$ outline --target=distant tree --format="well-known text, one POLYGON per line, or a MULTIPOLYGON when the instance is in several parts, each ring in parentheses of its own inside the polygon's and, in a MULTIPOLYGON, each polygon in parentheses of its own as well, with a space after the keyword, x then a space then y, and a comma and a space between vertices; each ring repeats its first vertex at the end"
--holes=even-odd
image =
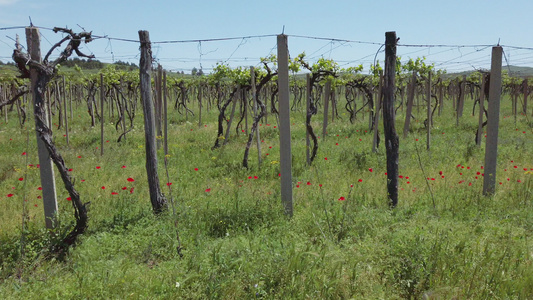
POLYGON ((196 76, 198 71, 197 68, 193 67, 193 69, 191 71, 191 75, 196 76))
POLYGON ((205 75, 204 74, 203 70, 201 68, 197 73, 196 75, 201 76, 205 75))

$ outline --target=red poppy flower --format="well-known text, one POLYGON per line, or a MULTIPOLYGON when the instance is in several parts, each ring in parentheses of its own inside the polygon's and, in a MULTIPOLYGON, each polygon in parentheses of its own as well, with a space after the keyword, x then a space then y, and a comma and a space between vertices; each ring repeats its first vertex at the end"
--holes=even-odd
POLYGON ((410 184, 410 182, 408 181, 405 183, 410 184))
POLYGON ((124 165, 120 168, 124 168, 123 169, 127 167, 124 165))
POLYGON ((346 198, 342 196, 337 200, 342 201, 346 200, 344 199, 346 198))
POLYGON ((198 168, 194 168, 195 172, 196 171, 200 170, 198 168))
POLYGON ((77 158, 82 158, 82 156, 77 156, 77 158))
POLYGON ((364 180, 360 179, 359 178, 358 182, 362 182, 364 180))
POLYGON ((439 171, 439 175, 442 175, 444 173, 441 171, 439 171))
POLYGON ((72 172, 74 170, 71 168, 67 170, 70 172, 72 172))
POLYGON ((311 185, 311 181, 310 183, 308 180, 307 185, 311 185))
POLYGON ((322 187, 322 184, 319 184, 319 187, 322 187))
POLYGON ((13 194, 7 194, 7 197, 11 197, 15 195, 13 194))
POLYGON ((131 178, 127 178, 127 181, 130 182, 134 182, 135 180, 134 179, 130 177, 131 178))
POLYGON ((368 169, 369 172, 373 172, 373 169, 371 168, 368 169))
POLYGON ((67 197, 66 199, 67 201, 71 201, 72 200, 71 197, 67 197))
POLYGON ((105 190, 105 186, 102 186, 101 189, 104 190, 105 190))
POLYGON ((83 180, 82 178, 81 182, 85 182, 84 178, 83 180))
POLYGON ((172 182, 167 182, 166 184, 167 186, 171 186, 172 184, 172 182))
POLYGON ((26 155, 26 152, 23 152, 22 154, 23 156, 26 155))
POLYGON ((252 179, 252 176, 249 176, 248 179, 252 179))
POLYGON ((130 190, 130 194, 132 194, 134 190, 134 188, 133 186, 130 190))
POLYGON ((25 179, 22 177, 21 177, 17 180, 22 181, 25 179))
POLYGON ((301 185, 296 185, 296 188, 299 188, 300 186, 301 185))
POLYGON ((388 175, 387 171, 386 173, 385 171, 384 175, 388 175))
POLYGON ((127 190, 127 187, 122 187, 122 190, 127 190))
POLYGON ((36 204, 34 204, 34 207, 38 207, 38 205, 36 204))
POLYGON ((258 179, 258 176, 254 176, 253 178, 256 179, 258 179))
POLYGON ((37 199, 41 199, 43 197, 41 196, 37 196, 37 199))
POLYGON ((96 166, 96 169, 101 169, 101 167, 100 166, 96 166))
POLYGON ((210 192, 211 190, 212 189, 208 188, 204 191, 206 192, 210 192))
POLYGON ((325 156, 324 160, 328 160, 327 156, 326 158, 325 156))
POLYGON ((110 194, 114 195, 118 195, 118 193, 117 192, 113 192, 110 194))

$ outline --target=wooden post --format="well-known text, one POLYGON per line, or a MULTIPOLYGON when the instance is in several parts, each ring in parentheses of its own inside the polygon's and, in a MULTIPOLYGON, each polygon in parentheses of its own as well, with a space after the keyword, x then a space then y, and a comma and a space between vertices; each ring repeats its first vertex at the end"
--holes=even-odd
POLYGON ((406 138, 410 127, 410 123, 414 98, 414 93, 416 85, 417 76, 416 75, 416 71, 413 71, 413 73, 411 81, 409 86, 407 104, 406 114, 404 126, 403 131, 403 137, 406 138))
POLYGON ((331 98, 331 123, 333 123, 336 115, 336 97, 335 90, 332 90, 330 98, 331 98))
MULTIPOLYGON (((311 83, 311 77, 309 72, 306 76, 307 83, 306 94, 306 108, 304 116, 304 126, 306 126, 306 122, 307 114, 309 113, 311 101, 311 88, 312 90, 311 83)), ((311 164, 310 155, 310 146, 311 148, 310 141, 310 135, 308 130, 306 130, 306 161, 308 166, 312 165, 311 164)))
POLYGON ((442 116, 441 115, 443 108, 444 101, 442 100, 444 99, 443 92, 443 84, 441 78, 439 78, 438 82, 440 82, 438 92, 439 92, 438 101, 439 105, 438 110, 438 116, 442 116))
POLYGON ((499 117, 500 111, 501 81, 502 47, 497 46, 492 48, 491 73, 489 91, 488 114, 487 134, 485 152, 485 172, 483 186, 483 195, 489 195, 494 194, 495 190, 496 182, 497 154, 498 139, 499 117))
POLYGON ((427 92, 427 96, 426 94, 427 102, 427 150, 430 150, 430 146, 431 130, 432 123, 431 98, 431 72, 428 73, 427 92))
POLYGON ((159 184, 157 157, 156 138, 156 128, 152 98, 151 81, 151 64, 152 60, 151 51, 151 45, 149 37, 149 32, 141 30, 139 33, 141 55, 139 67, 140 69, 140 79, 141 97, 143 105, 144 116, 145 136, 146 160, 147 177, 149 186, 150 199, 154 213, 159 214, 167 205, 166 200, 161 191, 159 184))
POLYGON ((200 81, 198 88, 198 98, 199 112, 199 116, 198 127, 201 128, 202 120, 202 84, 200 81))
POLYGON ((399 172, 398 168, 399 160, 399 140, 396 133, 395 124, 394 96, 395 84, 396 60, 396 32, 386 32, 385 51, 385 71, 383 85, 383 93, 384 97, 383 104, 383 119, 385 138, 385 143, 387 158, 387 188, 389 199, 389 206, 392 208, 396 207, 398 203, 398 176, 399 172))
POLYGON ((248 103, 246 98, 247 94, 245 89, 243 89, 242 92, 242 99, 244 107, 245 121, 245 132, 248 137, 249 132, 248 125, 248 113, 249 115, 248 108, 248 103))
POLYGON ((457 108, 456 117, 456 124, 458 127, 459 123, 459 119, 462 117, 463 113, 464 103, 466 87, 466 75, 463 75, 463 79, 461 83, 460 84, 460 93, 459 100, 457 108))
MULTIPOLYGON (((42 195, 46 227, 49 229, 55 228, 56 224, 58 211, 54 172, 51 158, 47 149, 40 137, 40 133, 36 132, 40 169, 40 175, 42 191, 42 195)), ((45 117, 47 116, 46 109, 47 107, 40 91, 44 87, 40 87, 38 83, 39 79, 39 70, 30 67, 31 88, 33 99, 34 110, 46 110, 42 115, 45 117)), ((36 61, 41 62, 40 42, 40 37, 39 30, 34 27, 27 27, 26 32, 27 44, 31 59, 36 61)), ((50 120, 42 120, 49 125, 50 120)))
POLYGON ((277 35, 277 42, 278 64, 279 109, 280 119, 280 151, 281 197, 282 203, 284 208, 285 214, 292 217, 293 213, 292 192, 292 160, 291 147, 290 114, 289 91, 288 53, 287 35, 277 35))
POLYGON ((479 97, 480 101, 479 102, 479 109, 478 128, 476 142, 477 146, 479 147, 481 146, 481 142, 483 123, 484 108, 485 94, 485 80, 486 76, 483 74, 481 74, 481 87, 479 97))
POLYGON ((529 94, 528 87, 528 80, 526 79, 524 79, 522 84, 523 100, 523 106, 522 110, 524 114, 527 114, 527 110, 528 92, 529 94))
POLYGON ((62 79, 62 86, 63 94, 62 92, 63 104, 63 114, 65 127, 66 141, 68 147, 69 145, 69 135, 68 122, 67 103, 66 87, 65 80, 65 76, 63 76, 62 79))
POLYGON ((322 133, 324 141, 326 138, 327 132, 328 118, 329 102, 331 87, 331 81, 328 79, 325 84, 324 101, 324 105, 323 124, 323 129, 322 133))
POLYGON ((105 90, 104 81, 104 76, 102 72, 100 75, 100 97, 101 115, 100 113, 101 119, 101 138, 100 140, 101 142, 100 151, 102 157, 104 154, 104 118, 105 120, 104 113, 104 103, 105 93, 104 88, 105 90))
POLYGON ((155 81, 156 96, 155 101, 155 111, 156 131, 156 141, 158 150, 161 146, 162 126, 162 66, 158 64, 157 75, 155 81))
POLYGON ((374 124, 372 152, 376 153, 377 151, 377 143, 379 131, 378 129, 379 127, 378 125, 381 106, 382 105, 381 100, 382 96, 383 78, 383 74, 380 72, 378 88, 377 98, 375 102, 376 104, 374 119, 374 124))
MULTIPOLYGON (((258 116, 257 109, 257 101, 256 84, 254 66, 250 67, 251 81, 252 91, 252 95, 254 106, 254 118, 258 116)), ((261 151, 260 138, 259 127, 257 127, 256 130, 257 145, 258 153, 258 164, 260 165, 262 160, 261 159, 261 151)))
POLYGON ((167 111, 167 81, 166 72, 167 71, 163 72, 163 112, 164 138, 164 150, 165 156, 168 155, 168 121, 167 116, 168 118, 167 111))

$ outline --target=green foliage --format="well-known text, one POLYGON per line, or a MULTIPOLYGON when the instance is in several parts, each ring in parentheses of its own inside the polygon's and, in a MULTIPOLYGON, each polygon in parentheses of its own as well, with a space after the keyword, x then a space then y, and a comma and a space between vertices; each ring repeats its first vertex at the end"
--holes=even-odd
MULTIPOLYGON (((83 202, 91 201, 88 230, 63 262, 46 259, 48 247, 57 241, 44 229, 39 174, 35 150, 36 143, 31 126, 20 128, 16 110, 8 112, 8 122, 0 125, 0 259, 0 295, 6 299, 112 299, 121 298, 200 299, 299 299, 399 299, 403 298, 470 299, 530 299, 533 294, 532 248, 533 188, 531 127, 526 116, 503 118, 511 115, 511 104, 507 95, 502 99, 501 140, 499 155, 497 193, 491 197, 481 196, 482 179, 474 179, 484 162, 484 148, 475 146, 473 139, 477 118, 465 116, 457 127, 451 103, 446 97, 442 116, 435 116, 431 151, 424 150, 424 126, 420 115, 415 112, 410 135, 400 140, 400 203, 395 210, 388 209, 386 189, 386 158, 383 140, 376 153, 371 152, 372 135, 368 130, 368 119, 359 115, 354 124, 348 123, 342 95, 337 98, 338 119, 328 125, 328 136, 322 137, 316 163, 310 169, 305 163, 305 130, 302 103, 292 111, 292 126, 294 218, 284 217, 280 203, 279 170, 279 138, 274 114, 267 118, 273 124, 260 123, 262 162, 260 167, 252 151, 249 170, 240 167, 247 136, 232 129, 228 144, 215 151, 210 149, 216 131, 217 109, 204 107, 201 126, 170 108, 168 174, 167 178, 164 162, 160 160, 160 179, 165 195, 175 203, 176 216, 170 211, 156 217, 151 212, 146 174, 142 112, 134 119, 134 128, 122 142, 116 143, 118 135, 113 124, 105 124, 105 155, 100 157, 100 129, 91 127, 85 103, 73 102, 74 118, 70 119, 70 143, 68 147, 61 131, 54 127, 54 139, 74 177, 83 202), (184 257, 178 256, 175 223, 178 229, 184 257), (28 210, 24 231, 21 226, 23 204, 28 210), (417 151, 424 169, 418 167, 417 151), (429 188, 435 197, 434 209, 429 188)), ((181 83, 191 88, 200 82, 238 83, 249 84, 249 68, 237 70, 221 65, 215 78, 168 77, 168 85, 174 88, 181 83)), ((56 181, 59 201, 60 232, 70 228, 74 212, 60 183, 56 181)), ((105 84, 135 82, 138 75, 109 67, 101 71, 108 78, 105 84)), ((362 67, 347 70, 336 69, 337 75, 359 77, 362 67)), ((404 122, 405 110, 397 109, 397 128, 404 122)), ((83 81, 100 78, 82 69, 83 81)), ((189 106, 197 117, 198 105, 192 101, 189 106)), ((315 129, 321 124, 321 114, 316 114, 315 129)), ((274 66, 275 57, 264 62, 274 66)), ((58 123, 56 110, 51 124, 58 123)), ((325 62, 321 68, 335 70, 325 62)), ((256 68, 258 77, 265 69, 256 68)), ((474 104, 467 96, 466 106, 474 104)))

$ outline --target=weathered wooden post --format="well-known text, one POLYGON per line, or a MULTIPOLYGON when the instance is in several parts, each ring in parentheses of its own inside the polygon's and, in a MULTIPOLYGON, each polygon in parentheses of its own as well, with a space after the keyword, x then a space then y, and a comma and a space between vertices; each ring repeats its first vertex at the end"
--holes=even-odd
POLYGON ((427 84, 427 92, 426 96, 427 100, 427 150, 430 150, 430 144, 432 120, 431 101, 431 72, 428 73, 427 84))
POLYGON ((62 87, 63 93, 62 91, 63 105, 63 114, 65 125, 65 129, 66 141, 68 147, 69 145, 69 134, 68 123, 67 104, 66 87, 65 80, 65 76, 63 76, 62 79, 62 87))
POLYGON ((481 146, 483 122, 484 107, 485 95, 485 80, 486 76, 483 74, 481 74, 481 87, 479 97, 480 101, 479 102, 479 109, 478 124, 478 128, 476 140, 476 144, 479 148, 481 146))
POLYGON ((412 113, 412 109, 414 100, 414 96, 416 85, 417 76, 416 75, 416 71, 413 71, 413 73, 411 81, 409 85, 407 104, 406 114, 404 126, 403 131, 403 137, 406 138, 410 127, 410 122, 412 113))
POLYGON ((438 82, 441 82, 439 83, 438 96, 438 101, 439 105, 438 110, 438 116, 442 116, 441 115, 443 108, 444 101, 443 86, 442 80, 443 79, 439 78, 438 82))
POLYGON ((389 199, 389 206, 392 208, 396 207, 398 203, 398 177, 399 173, 398 169, 399 159, 399 140, 395 128, 394 92, 395 88, 396 52, 396 32, 386 32, 385 51, 385 70, 383 86, 383 93, 384 97, 383 104, 383 119, 385 138, 385 143, 387 158, 387 187, 389 199))
POLYGON ((501 46, 492 47, 492 55, 490 81, 489 92, 487 133, 485 153, 485 172, 483 184, 483 195, 489 195, 494 194, 496 182, 497 156, 498 136, 500 107, 501 85, 501 76, 502 54, 503 51, 501 46))
MULTIPOLYGON (((309 73, 306 76, 307 83, 306 90, 306 108, 304 117, 304 125, 306 125, 306 120, 308 112, 309 113, 311 101, 311 94, 312 90, 311 83, 311 77, 309 73)), ((311 164, 310 153, 310 135, 308 130, 306 130, 306 161, 308 166, 312 165, 311 164)))
POLYGON ((285 213, 287 215, 292 217, 293 213, 292 192, 292 158, 291 147, 290 114, 289 91, 288 53, 287 35, 277 35, 278 70, 279 103, 280 125, 280 157, 281 191, 281 198, 285 213))
POLYGON ((151 53, 151 43, 149 37, 149 32, 142 30, 138 32, 141 46, 140 48, 141 52, 139 68, 140 70, 140 85, 144 116, 145 136, 146 160, 146 165, 149 188, 150 199, 154 213, 158 214, 166 208, 167 202, 161 191, 159 183, 157 157, 156 138, 156 128, 152 98, 151 81, 151 74, 150 76, 152 58, 151 53))
MULTIPOLYGON (((36 132, 40 169, 40 175, 42 191, 42 195, 46 227, 49 229, 55 228, 56 224, 58 207, 56 193, 54 172, 51 157, 44 143, 40 137, 40 133, 36 132)), ((35 68, 30 68, 30 72, 31 88, 33 100, 34 110, 44 110, 43 116, 45 119, 48 115, 46 112, 46 105, 39 89, 44 88, 38 85, 39 75, 39 71, 35 68)), ((27 44, 31 59, 40 63, 41 62, 40 41, 40 37, 39 30, 34 27, 27 27, 26 32, 27 44)), ((49 120, 43 120, 44 123, 50 123, 49 120)), ((36 118, 36 125, 38 124, 36 118)))
POLYGON ((100 75, 100 100, 101 114, 100 112, 101 120, 101 140, 100 138, 101 143, 100 148, 100 153, 102 157, 104 154, 104 118, 105 120, 104 113, 104 103, 105 93, 104 88, 105 90, 104 83, 104 76, 102 72, 100 75))
POLYGON ((198 128, 201 128, 202 120, 202 84, 200 81, 198 89, 198 99, 199 111, 199 115, 198 128))
POLYGON ((377 98, 375 102, 376 103, 374 119, 374 129, 373 133, 374 133, 373 137, 372 152, 375 153, 377 152, 377 144, 379 132, 378 127, 379 117, 382 104, 381 100, 382 98, 383 79, 383 75, 381 71, 379 74, 379 80, 377 98))
POLYGON ((331 85, 331 81, 328 79, 325 84, 324 101, 323 125, 322 136, 325 141, 327 133, 328 117, 329 103, 330 99, 331 85))
POLYGON ((460 93, 459 100, 457 105, 456 120, 456 126, 459 126, 459 119, 462 117, 463 113, 464 105, 466 82, 466 75, 463 75, 463 78, 459 88, 460 89, 460 93))
POLYGON ((168 128, 167 99, 167 82, 166 71, 164 71, 163 74, 163 107, 164 135, 164 150, 165 156, 168 155, 168 128))
POLYGON ((523 113, 526 114, 527 114, 527 106, 529 90, 528 89, 528 80, 526 79, 524 79, 522 84, 523 94, 523 113))

